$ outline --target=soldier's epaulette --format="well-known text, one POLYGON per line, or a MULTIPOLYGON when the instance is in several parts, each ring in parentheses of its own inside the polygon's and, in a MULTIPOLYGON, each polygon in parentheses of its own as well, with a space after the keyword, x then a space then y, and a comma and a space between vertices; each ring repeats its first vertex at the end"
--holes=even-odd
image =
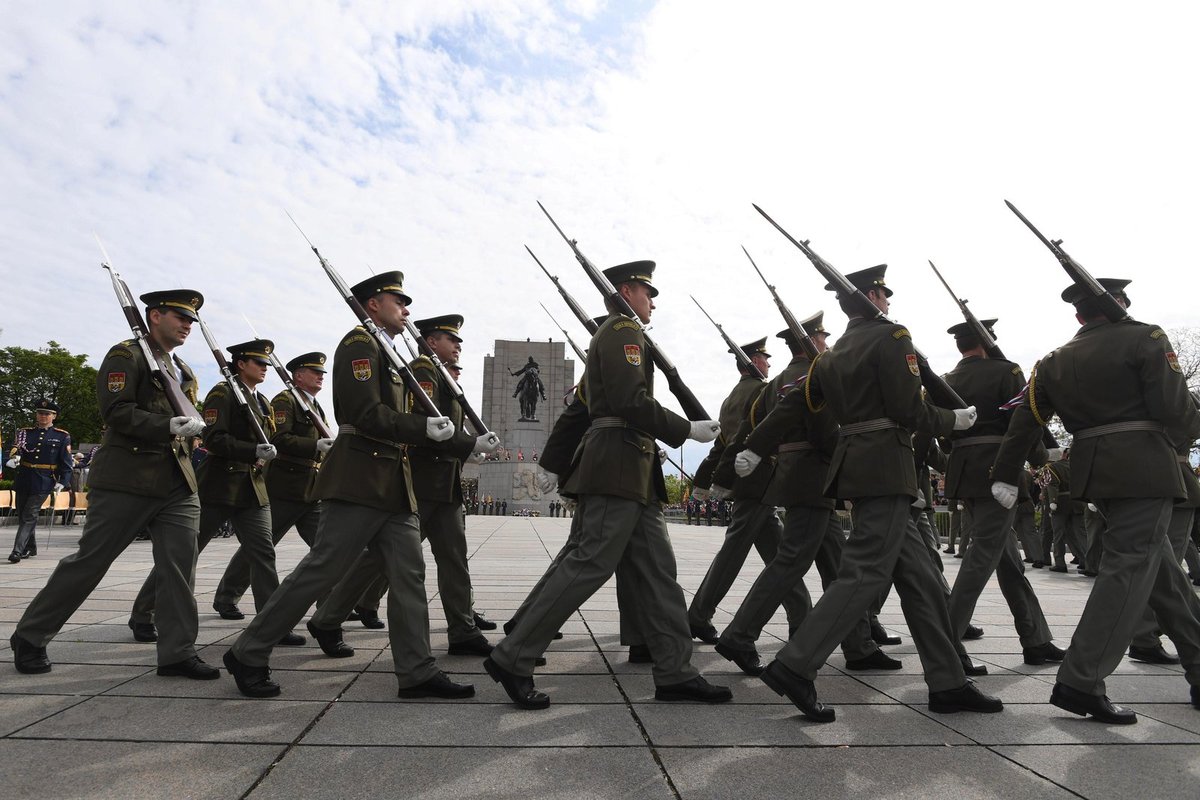
POLYGON ((1160 328, 1153 328, 1150 333, 1150 339, 1157 340, 1163 338, 1166 336, 1165 332, 1160 328))
POLYGON ((133 358, 133 352, 131 348, 135 343, 134 340, 125 340, 113 346, 109 351, 107 355, 109 357, 133 358))
POLYGON ((65 434, 70 435, 70 431, 66 429, 58 426, 52 426, 53 429, 61 432, 65 434))
POLYGON ((907 328, 902 327, 892 332, 893 339, 899 340, 903 338, 911 338, 910 333, 907 328))
POLYGON ((613 330, 621 330, 627 328, 638 330, 641 329, 639 325, 629 320, 621 320, 614 324, 613 330))
POLYGON ((1022 376, 1022 370, 1020 366, 1015 364, 1012 368, 1011 373, 1015 376, 1022 376))
POLYGON ((434 367, 432 360, 424 354, 421 354, 410 362, 411 367, 415 368, 419 367, 433 369, 434 367))
POLYGON ((365 332, 365 329, 357 328, 343 340, 342 345, 347 346, 357 343, 371 343, 373 340, 371 336, 365 332))
POLYGON ((222 398, 226 396, 228 392, 228 385, 222 382, 215 385, 209 392, 206 397, 206 406, 208 398, 222 398))
POLYGON ((271 401, 272 406, 277 402, 287 402, 289 405, 295 402, 290 390, 284 389, 277 394, 271 401))

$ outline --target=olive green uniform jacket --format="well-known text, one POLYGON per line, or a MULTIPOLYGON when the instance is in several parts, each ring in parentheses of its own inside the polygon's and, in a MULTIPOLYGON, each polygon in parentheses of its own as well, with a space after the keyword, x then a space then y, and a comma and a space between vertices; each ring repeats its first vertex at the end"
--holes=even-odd
POLYGON ((590 341, 584 379, 589 413, 592 420, 609 417, 620 418, 626 427, 591 427, 585 435, 576 458, 577 466, 567 482, 566 491, 576 495, 589 494, 610 495, 633 500, 645 505, 653 501, 666 504, 667 498, 656 438, 675 448, 685 442, 691 430, 690 421, 660 406, 653 396, 653 363, 649 357, 640 325, 621 314, 612 313, 590 341))
MULTIPOLYGON (((1020 366, 1007 360, 966 356, 943 378, 962 398, 967 405, 974 405, 978 414, 976 424, 966 431, 953 431, 950 436, 951 443, 983 437, 1004 437, 1013 412, 1000 408, 1020 393, 1026 382, 1020 366)), ((991 468, 1000 447, 998 442, 955 446, 951 450, 946 476, 946 497, 954 499, 991 499, 991 468)), ((1037 465, 1045 462, 1045 451, 1035 444, 1034 451, 1026 456, 1037 465)))
POLYGON ((581 382, 575 392, 570 403, 556 421, 542 451, 539 465, 544 470, 557 476, 560 494, 567 497, 565 487, 575 466, 574 457, 579 446, 590 425, 588 408, 583 399, 583 386, 581 382))
MULTIPOLYGON (((170 433, 170 419, 176 415, 161 385, 155 380, 142 352, 133 340, 127 340, 111 347, 97 372, 97 392, 101 414, 105 427, 102 443, 92 462, 88 481, 89 488, 114 490, 163 499, 183 481, 194 492, 197 487, 196 475, 191 464, 191 442, 170 433)), ((197 395, 196 379, 190 368, 176 356, 169 367, 174 370, 187 397, 194 403, 197 395)))
MULTIPOLYGON (((271 441, 278 451, 278 457, 270 462, 266 471, 266 489, 271 500, 299 503, 307 502, 316 483, 319 466, 324 454, 318 453, 316 444, 319 434, 308 413, 297 403, 290 390, 285 389, 274 397, 271 402, 275 431, 271 441)), ((308 403, 323 421, 327 421, 323 410, 313 397, 308 403)))
MULTIPOLYGON (((418 501, 427 501, 462 504, 461 475, 462 461, 472 454, 477 437, 464 428, 462 408, 451 392, 445 381, 430 359, 423 355, 411 362, 412 370, 420 385, 443 415, 449 417, 455 426, 455 435, 444 442, 428 444, 411 448, 409 452, 412 473, 414 493, 418 501)), ((420 405, 410 403, 410 409, 414 414, 425 415, 420 405)))
POLYGON ((825 489, 825 496, 846 499, 903 494, 915 499, 921 494, 916 480, 912 433, 922 431, 944 437, 953 430, 954 412, 934 406, 923 398, 917 358, 908 330, 883 319, 851 319, 847 329, 832 348, 815 358, 799 401, 808 403, 812 410, 825 408, 841 426, 887 418, 901 426, 849 436, 840 430, 825 489))
POLYGON ((1089 501, 1122 498, 1187 498, 1187 492, 1176 453, 1200 436, 1200 416, 1188 393, 1186 383, 1169 340, 1160 328, 1130 320, 1117 323, 1097 321, 1083 325, 1071 340, 1045 357, 1034 367, 1025 399, 1017 410, 994 467, 995 480, 1016 484, 1025 453, 1054 413, 1058 413, 1066 429, 1075 436, 1070 452, 1072 498, 1089 501), (1150 422, 1161 426, 1161 430, 1133 430, 1088 437, 1080 434, 1088 429, 1120 422, 1150 422))
POLYGON ((731 449, 736 457, 736 434, 742 423, 747 417, 753 404, 767 384, 759 378, 749 375, 743 375, 722 404, 718 415, 721 431, 710 450, 697 469, 695 477, 697 485, 707 489, 715 484, 732 490, 731 500, 761 499, 770 475, 770 469, 758 470, 745 478, 739 478, 732 470, 732 461, 727 462, 726 468, 716 477, 724 454, 731 449))
POLYGON ((786 368, 769 383, 753 404, 746 424, 750 431, 746 434, 745 447, 758 454, 767 454, 751 478, 771 462, 775 462, 762 499, 764 504, 786 507, 803 506, 833 509, 834 503, 823 495, 828 468, 837 440, 837 426, 830 414, 813 414, 804 403, 802 391, 798 393, 786 388, 807 375, 811 363, 806 356, 800 355, 793 358, 786 368), (786 392, 784 400, 794 395, 799 401, 785 404, 779 400, 779 392, 786 392), (808 443, 808 448, 790 451, 787 446, 802 445, 808 443), (781 446, 786 452, 777 452, 781 446))
POLYGON ((340 422, 339 433, 320 470, 312 499, 344 501, 394 513, 417 512, 417 504, 413 493, 407 446, 417 444, 429 444, 426 434, 426 417, 406 412, 404 380, 384 355, 375 339, 359 325, 345 335, 335 351, 332 389, 335 417, 340 422))
MULTIPOLYGON (((245 409, 239 405, 229 385, 222 380, 211 389, 204 401, 204 416, 207 426, 202 436, 208 455, 198 468, 199 498, 202 504, 215 504, 244 508, 267 506, 269 502, 263 469, 255 466, 257 441, 245 409)), ((250 408, 269 439, 273 432, 273 422, 266 399, 258 391, 250 392, 242 387, 250 408)))

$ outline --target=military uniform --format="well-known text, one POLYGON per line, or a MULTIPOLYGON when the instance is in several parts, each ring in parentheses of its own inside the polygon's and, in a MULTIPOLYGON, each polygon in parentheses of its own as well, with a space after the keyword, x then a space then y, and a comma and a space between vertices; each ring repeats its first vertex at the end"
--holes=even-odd
MULTIPOLYGON (((726 468, 718 481, 714 479, 716 470, 740 427, 764 389, 764 380, 744 371, 742 377, 722 404, 719 415, 722 431, 696 473, 696 484, 705 489, 715 484, 731 488, 733 503, 732 515, 723 541, 693 598, 688 610, 688 621, 694 636, 712 635, 712 619, 717 606, 724 598, 740 572, 752 546, 757 549, 765 567, 777 557, 782 530, 774 503, 765 502, 764 495, 772 472, 768 464, 743 479, 733 474, 732 459, 726 460, 726 468)), ((802 583, 793 581, 782 599, 791 628, 798 625, 811 604, 802 583)), ((765 337, 741 348, 749 357, 758 354, 768 356, 765 337)))
POLYGON ((1054 561, 1053 571, 1068 572, 1066 556, 1068 546, 1081 564, 1085 562, 1085 552, 1083 522, 1084 504, 1073 495, 1071 489, 1071 466, 1069 449, 1064 455, 1064 459, 1050 464, 1051 480, 1047 487, 1047 506, 1050 510, 1052 534, 1052 554, 1054 561))
MULTIPOLYGON (((25 611, 14 635, 36 647, 44 647, 98 585, 112 563, 141 531, 149 530, 156 566, 157 615, 163 630, 156 643, 159 667, 193 659, 198 621, 193 589, 200 507, 196 494, 196 477, 191 465, 191 440, 170 433, 173 411, 166 394, 133 339, 111 347, 97 372, 97 396, 105 428, 101 447, 95 453, 89 478, 89 509, 77 551, 61 560, 45 585, 25 611)), ((168 308, 193 317, 203 298, 196 292, 184 290, 143 295, 148 308, 168 308)), ((178 378, 188 399, 196 401, 195 375, 177 356, 159 365, 178 378)))
MULTIPOLYGON (((197 550, 202 551, 226 522, 231 523, 241 546, 240 550, 250 563, 251 582, 257 611, 261 611, 278 585, 271 531, 271 512, 264 474, 256 453, 259 444, 245 409, 238 402, 231 387, 223 380, 210 390, 204 401, 204 418, 207 426, 202 437, 208 454, 198 470, 198 494, 201 505, 197 550)), ((133 625, 153 623, 155 612, 156 571, 152 569, 135 600, 131 616, 133 625)), ((242 388, 251 412, 269 438, 273 431, 273 418, 267 401, 260 393, 242 388)), ((256 340, 228 348, 233 360, 252 359, 266 361, 274 346, 269 340, 256 340)))
MULTIPOLYGON (((21 458, 14 479, 15 509, 18 525, 12 553, 9 557, 10 562, 18 562, 24 557, 37 556, 36 527, 39 510, 56 485, 61 487, 69 485, 73 469, 70 432, 52 425, 46 427, 37 426, 19 429, 9 456, 21 458)), ((37 406, 38 412, 58 412, 58 406, 52 401, 43 399, 37 406)))
MULTIPOLYGON (((265 474, 265 484, 271 512, 271 541, 274 546, 294 526, 302 540, 311 548, 314 544, 321 505, 310 497, 323 456, 316 445, 320 435, 308 413, 297 403, 291 391, 284 389, 272 399, 271 406, 274 429, 271 441, 278 451, 277 457, 270 462, 265 474)), ((214 598, 214 607, 219 609, 236 604, 251 582, 251 564, 240 547, 232 557, 218 586, 214 598)), ((314 352, 294 358, 285 365, 289 373, 301 368, 325 372, 326 354, 314 352)), ((327 422, 324 411, 314 396, 307 396, 306 401, 323 422, 327 422)))
MULTIPOLYGON (((408 446, 427 443, 425 417, 407 412, 404 382, 375 339, 359 326, 344 334, 334 354, 333 389, 334 414, 340 423, 339 434, 322 467, 311 497, 323 503, 315 544, 233 645, 226 657, 226 665, 246 680, 263 679, 273 646, 301 619, 315 601, 341 579, 366 547, 383 566, 389 581, 388 632, 400 690, 414 689, 442 676, 429 647, 429 625, 416 498, 413 493, 408 446)), ((392 270, 353 286, 354 296, 364 305, 378 293, 395 293, 407 304, 400 273, 392 270)), ((320 631, 310 624, 310 631, 319 636, 320 631)))
MULTIPOLYGON (((917 430, 944 437, 953 429, 956 414, 927 403, 922 396, 918 359, 907 330, 882 318, 852 318, 844 335, 813 363, 807 382, 783 402, 807 402, 811 411, 824 409, 841 425, 825 488, 825 496, 853 501, 854 526, 843 551, 839 575, 775 659, 791 673, 811 682, 829 655, 892 581, 902 600, 904 614, 919 653, 930 693, 957 691, 968 684, 956 648, 938 575, 909 511, 918 494, 912 438, 917 430)), ((882 266, 845 276, 857 285, 885 291, 882 266)))
MULTIPOLYGON (((786 597, 799 593, 804 612, 794 619, 789 613, 789 627, 797 627, 813 605, 803 579, 812 565, 816 564, 823 588, 827 588, 836 580, 845 538, 832 501, 823 495, 827 467, 837 438, 836 424, 829 414, 812 414, 800 403, 787 412, 774 414, 781 393, 808 373, 810 362, 806 354, 793 347, 795 354, 785 369, 761 390, 723 457, 722 467, 744 448, 759 454, 769 454, 749 477, 766 476, 762 505, 785 508, 782 533, 776 554, 759 575, 719 640, 719 649, 745 652, 754 651, 763 628, 786 597)), ((872 640, 867 616, 863 615, 840 644, 847 661, 858 661, 870 657, 880 649, 872 640)), ((801 323, 810 334, 824 333, 821 313, 801 323)), ((792 342, 790 329, 777 334, 786 341, 792 342)))
MULTIPOLYGON (((1019 393, 1026 382, 1021 368, 1008 360, 967 355, 944 379, 968 404, 978 408, 978 420, 970 430, 951 433, 952 448, 946 475, 946 497, 962 500, 969 508, 973 522, 972 544, 966 551, 951 592, 949 611, 954 634, 961 637, 970 623, 979 597, 994 573, 1013 618, 1023 648, 1028 652, 1051 643, 1052 637, 1039 602, 1028 580, 1012 534, 1017 509, 1004 507, 991 496, 990 469, 1012 414, 1000 408, 1019 393)), ((967 323, 961 323, 948 330, 960 343, 960 349, 970 350, 963 340, 978 341, 967 323)), ((1037 442, 1028 457, 1040 464, 1045 460, 1044 449, 1037 442)), ((984 320, 989 330, 996 320, 984 320)))
MULTIPOLYGON (((495 648, 486 665, 496 680, 506 680, 505 675, 528 679, 537 661, 566 620, 613 575, 618 566, 625 570, 637 608, 644 612, 641 618, 647 645, 654 663, 653 676, 659 690, 698 679, 698 672, 691 662, 691 642, 683 593, 676 579, 676 565, 661 507, 667 500, 656 438, 673 447, 681 445, 691 433, 691 422, 662 407, 653 396, 653 368, 640 324, 614 311, 591 339, 584 380, 591 424, 576 455, 575 466, 562 491, 578 497, 579 544, 548 572, 512 631, 495 648)), ((635 280, 648 284, 653 262, 634 262, 604 271, 614 285, 635 280)))
MULTIPOLYGON (((462 504, 461 475, 462 462, 474 452, 477 437, 463 427, 463 410, 429 357, 421 356, 411 361, 411 369, 419 384, 436 406, 455 426, 455 435, 445 442, 409 447, 413 492, 416 497, 422 540, 428 540, 437 566, 438 589, 447 623, 448 640, 452 651, 459 645, 485 639, 475 623, 462 504)), ((371 603, 386 590, 386 575, 382 575, 381 565, 365 554, 314 615, 313 623, 317 628, 335 629, 364 598, 371 603)), ((457 339, 463 320, 460 315, 451 315, 414 322, 422 336, 443 330, 457 339)), ((424 414, 409 398, 408 403, 413 413, 424 414)))
MULTIPOLYGON (((1106 706, 1105 680, 1122 658, 1148 602, 1178 650, 1190 684, 1200 687, 1200 604, 1172 550, 1166 534, 1175 503, 1188 497, 1176 453, 1200 436, 1200 417, 1191 400, 1171 344, 1162 329, 1127 319, 1115 324, 1099 317, 1093 302, 1072 286, 1063 295, 1087 321, 1070 341, 1043 358, 1034 368, 1026 396, 1016 412, 993 468, 996 481, 1014 485, 1026 453, 1055 412, 1074 437, 1071 454, 1071 496, 1095 503, 1108 520, 1105 557, 1061 667, 1052 702, 1076 713, 1091 713, 1114 722, 1135 722, 1135 715, 1106 706)), ((1106 281, 1109 292, 1120 293, 1126 281, 1106 281)))

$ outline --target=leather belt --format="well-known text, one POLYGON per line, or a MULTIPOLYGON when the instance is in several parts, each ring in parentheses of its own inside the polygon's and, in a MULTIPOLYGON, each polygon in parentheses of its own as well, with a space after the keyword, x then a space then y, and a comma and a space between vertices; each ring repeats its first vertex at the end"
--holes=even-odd
POLYGON ((999 435, 982 435, 953 440, 952 444, 954 449, 983 445, 998 444, 1003 443, 1004 437, 999 435))
POLYGON ((338 433, 342 435, 356 435, 372 441, 401 449, 405 448, 406 444, 371 435, 361 431, 354 426, 345 424, 339 425, 338 433))
POLYGON ((1078 440, 1098 437, 1117 433, 1141 431, 1165 433, 1165 427, 1161 423, 1149 421, 1128 421, 1103 425, 1079 430, 1073 433, 1074 439, 1078 440))
POLYGON ((305 459, 298 457, 280 454, 274 459, 277 461, 301 465, 313 469, 318 468, 319 462, 309 459, 305 459))
POLYGON ((780 454, 795 452, 810 451, 815 449, 811 442, 804 441, 802 442, 790 442, 779 445, 776 452, 780 454))
POLYGON ((55 465, 45 464, 29 464, 22 462, 18 465, 21 467, 24 467, 32 469, 43 470, 53 470, 56 468, 55 465))
POLYGON ((592 419, 590 425, 590 430, 606 429, 613 428, 624 428, 636 431, 645 435, 649 436, 649 434, 631 425, 621 417, 613 416, 605 416, 592 419))
POLYGON ((878 418, 869 420, 842 425, 839 430, 839 436, 844 437, 891 429, 902 429, 904 426, 889 418, 878 418))

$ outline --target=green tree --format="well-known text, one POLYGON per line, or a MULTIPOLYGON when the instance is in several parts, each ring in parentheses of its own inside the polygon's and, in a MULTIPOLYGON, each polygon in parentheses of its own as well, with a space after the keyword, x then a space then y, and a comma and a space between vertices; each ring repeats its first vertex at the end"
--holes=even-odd
POLYGON ((48 397, 61 407, 55 424, 70 431, 74 443, 100 441, 101 423, 95 386, 97 370, 86 365, 87 354, 73 354, 54 341, 49 341, 46 347, 35 350, 15 346, 0 348, 0 424, 6 449, 11 442, 16 428, 32 425, 34 420, 33 408, 38 399, 48 397))
POLYGON ((665 483, 669 504, 676 504, 680 503, 682 490, 680 478, 677 474, 669 474, 664 475, 665 483))

